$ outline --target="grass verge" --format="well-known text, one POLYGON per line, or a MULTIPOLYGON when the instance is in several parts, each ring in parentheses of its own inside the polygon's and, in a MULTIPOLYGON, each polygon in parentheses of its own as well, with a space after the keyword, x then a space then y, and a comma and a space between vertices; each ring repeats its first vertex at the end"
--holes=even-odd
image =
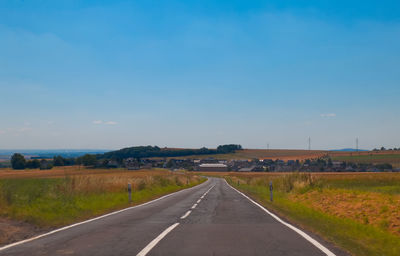
POLYGON ((62 178, 39 178, 17 179, 0 179, 0 216, 15 220, 24 221, 42 227, 57 227, 69 224, 120 209, 145 202, 176 191, 194 186, 203 182, 205 178, 185 173, 173 174, 167 171, 162 172, 158 171, 145 175, 135 176, 135 172, 116 175, 91 175, 69 176, 62 178), (131 183, 133 188, 132 195, 132 203, 128 203, 127 183, 131 183))
POLYGON ((383 228, 377 227, 367 223, 362 223, 354 219, 336 215, 314 207, 306 201, 296 201, 296 195, 302 195, 317 191, 323 192, 328 182, 315 180, 307 183, 311 176, 297 174, 291 174, 274 178, 275 189, 274 190, 274 202, 269 202, 269 191, 268 182, 272 177, 258 178, 244 177, 231 175, 225 178, 230 184, 253 198, 258 202, 306 230, 312 231, 351 253, 353 255, 377 255, 394 256, 400 255, 400 236, 387 231, 383 228))

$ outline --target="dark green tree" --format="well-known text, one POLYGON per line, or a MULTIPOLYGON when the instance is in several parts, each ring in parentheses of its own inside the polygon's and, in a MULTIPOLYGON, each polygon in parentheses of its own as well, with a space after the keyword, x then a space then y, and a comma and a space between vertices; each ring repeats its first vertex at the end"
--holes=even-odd
POLYGON ((85 155, 78 158, 77 161, 79 163, 84 165, 85 166, 95 166, 97 162, 96 156, 94 155, 89 154, 85 154, 85 155))
POLYGON ((53 165, 56 166, 64 166, 65 164, 65 159, 61 156, 54 156, 53 159, 53 165))
POLYGON ((34 160, 28 161, 26 163, 25 167, 31 169, 35 169, 40 168, 40 164, 39 160, 35 159, 34 160))
POLYGON ((44 159, 43 158, 40 162, 40 168, 41 170, 45 170, 52 169, 53 167, 53 165, 51 163, 44 159))
POLYGON ((23 155, 18 153, 14 153, 11 159, 12 168, 15 169, 22 170, 20 169, 25 169, 26 160, 25 159, 23 155))

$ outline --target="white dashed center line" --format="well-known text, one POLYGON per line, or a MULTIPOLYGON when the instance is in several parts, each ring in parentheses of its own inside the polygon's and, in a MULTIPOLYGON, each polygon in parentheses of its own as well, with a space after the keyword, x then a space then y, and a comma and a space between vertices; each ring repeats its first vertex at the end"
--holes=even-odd
POLYGON ((191 210, 187 211, 181 218, 181 219, 185 219, 191 212, 191 210))
MULTIPOLYGON (((164 237, 176 227, 181 223, 175 223, 162 232, 161 234, 152 241, 143 249, 136 255, 139 256, 144 256, 148 254, 164 237)), ((197 201, 191 208, 191 209, 195 209, 200 202, 215 185, 214 185, 206 191, 197 201)), ((184 215, 180 217, 180 219, 184 219, 190 215, 192 211, 193 210, 188 210, 184 215)))
POLYGON ((152 241, 143 249, 136 255, 139 256, 144 256, 155 246, 170 232, 177 226, 180 224, 178 223, 176 223, 172 225, 165 230, 157 237, 152 241))

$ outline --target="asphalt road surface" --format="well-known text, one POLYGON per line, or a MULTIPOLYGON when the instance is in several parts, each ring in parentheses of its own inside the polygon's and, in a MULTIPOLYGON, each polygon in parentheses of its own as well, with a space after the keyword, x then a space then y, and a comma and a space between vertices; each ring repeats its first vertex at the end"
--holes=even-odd
POLYGON ((107 255, 218 255, 329 255, 346 255, 346 254, 312 235, 300 234, 294 230, 278 220, 227 184, 223 179, 211 178, 206 182, 193 188, 181 191, 147 204, 135 207, 82 224, 77 225, 45 236, 4 249, 0 249, 0 255, 32 255, 94 255, 98 256, 107 255))

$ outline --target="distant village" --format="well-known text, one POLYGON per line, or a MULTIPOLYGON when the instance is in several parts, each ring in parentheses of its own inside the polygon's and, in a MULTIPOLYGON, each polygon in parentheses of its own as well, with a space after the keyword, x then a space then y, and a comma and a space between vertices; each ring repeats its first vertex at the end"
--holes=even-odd
MULTIPOLYGON (((191 171, 210 172, 224 172, 228 171, 241 172, 292 172, 296 171, 305 172, 400 172, 400 168, 398 169, 393 168, 391 164, 380 164, 376 165, 370 164, 361 164, 338 161, 333 161, 329 158, 307 159, 303 161, 295 160, 289 160, 285 161, 281 160, 265 159, 237 160, 222 160, 209 157, 211 158, 199 159, 172 159, 143 159, 139 160, 134 158, 128 158, 123 161, 124 167, 130 170, 158 168, 167 168, 173 170, 178 170, 183 169, 191 171)), ((117 162, 109 161, 109 167, 119 167, 117 162)))
MULTIPOLYGON (((314 158, 299 160, 263 159, 258 158, 248 159, 235 159, 235 152, 242 150, 241 145, 231 144, 219 146, 215 149, 199 148, 201 149, 180 149, 160 148, 156 146, 142 146, 126 148, 101 154, 87 154, 77 157, 66 158, 60 155, 50 158, 46 156, 38 156, 28 157, 18 153, 14 153, 10 160, 10 166, 3 166, 3 168, 11 167, 15 169, 50 169, 54 166, 63 166, 82 165, 89 168, 125 168, 129 170, 133 170, 157 168, 164 168, 172 170, 182 170, 206 172, 225 172, 229 171, 236 172, 324 172, 400 172, 400 168, 395 168, 389 163, 371 164, 373 163, 358 163, 334 160, 327 153, 314 158), (223 159, 226 155, 230 159, 223 159)), ((376 149, 375 151, 387 151, 383 146, 380 150, 376 149)), ((396 148, 388 150, 400 150, 396 148)))

